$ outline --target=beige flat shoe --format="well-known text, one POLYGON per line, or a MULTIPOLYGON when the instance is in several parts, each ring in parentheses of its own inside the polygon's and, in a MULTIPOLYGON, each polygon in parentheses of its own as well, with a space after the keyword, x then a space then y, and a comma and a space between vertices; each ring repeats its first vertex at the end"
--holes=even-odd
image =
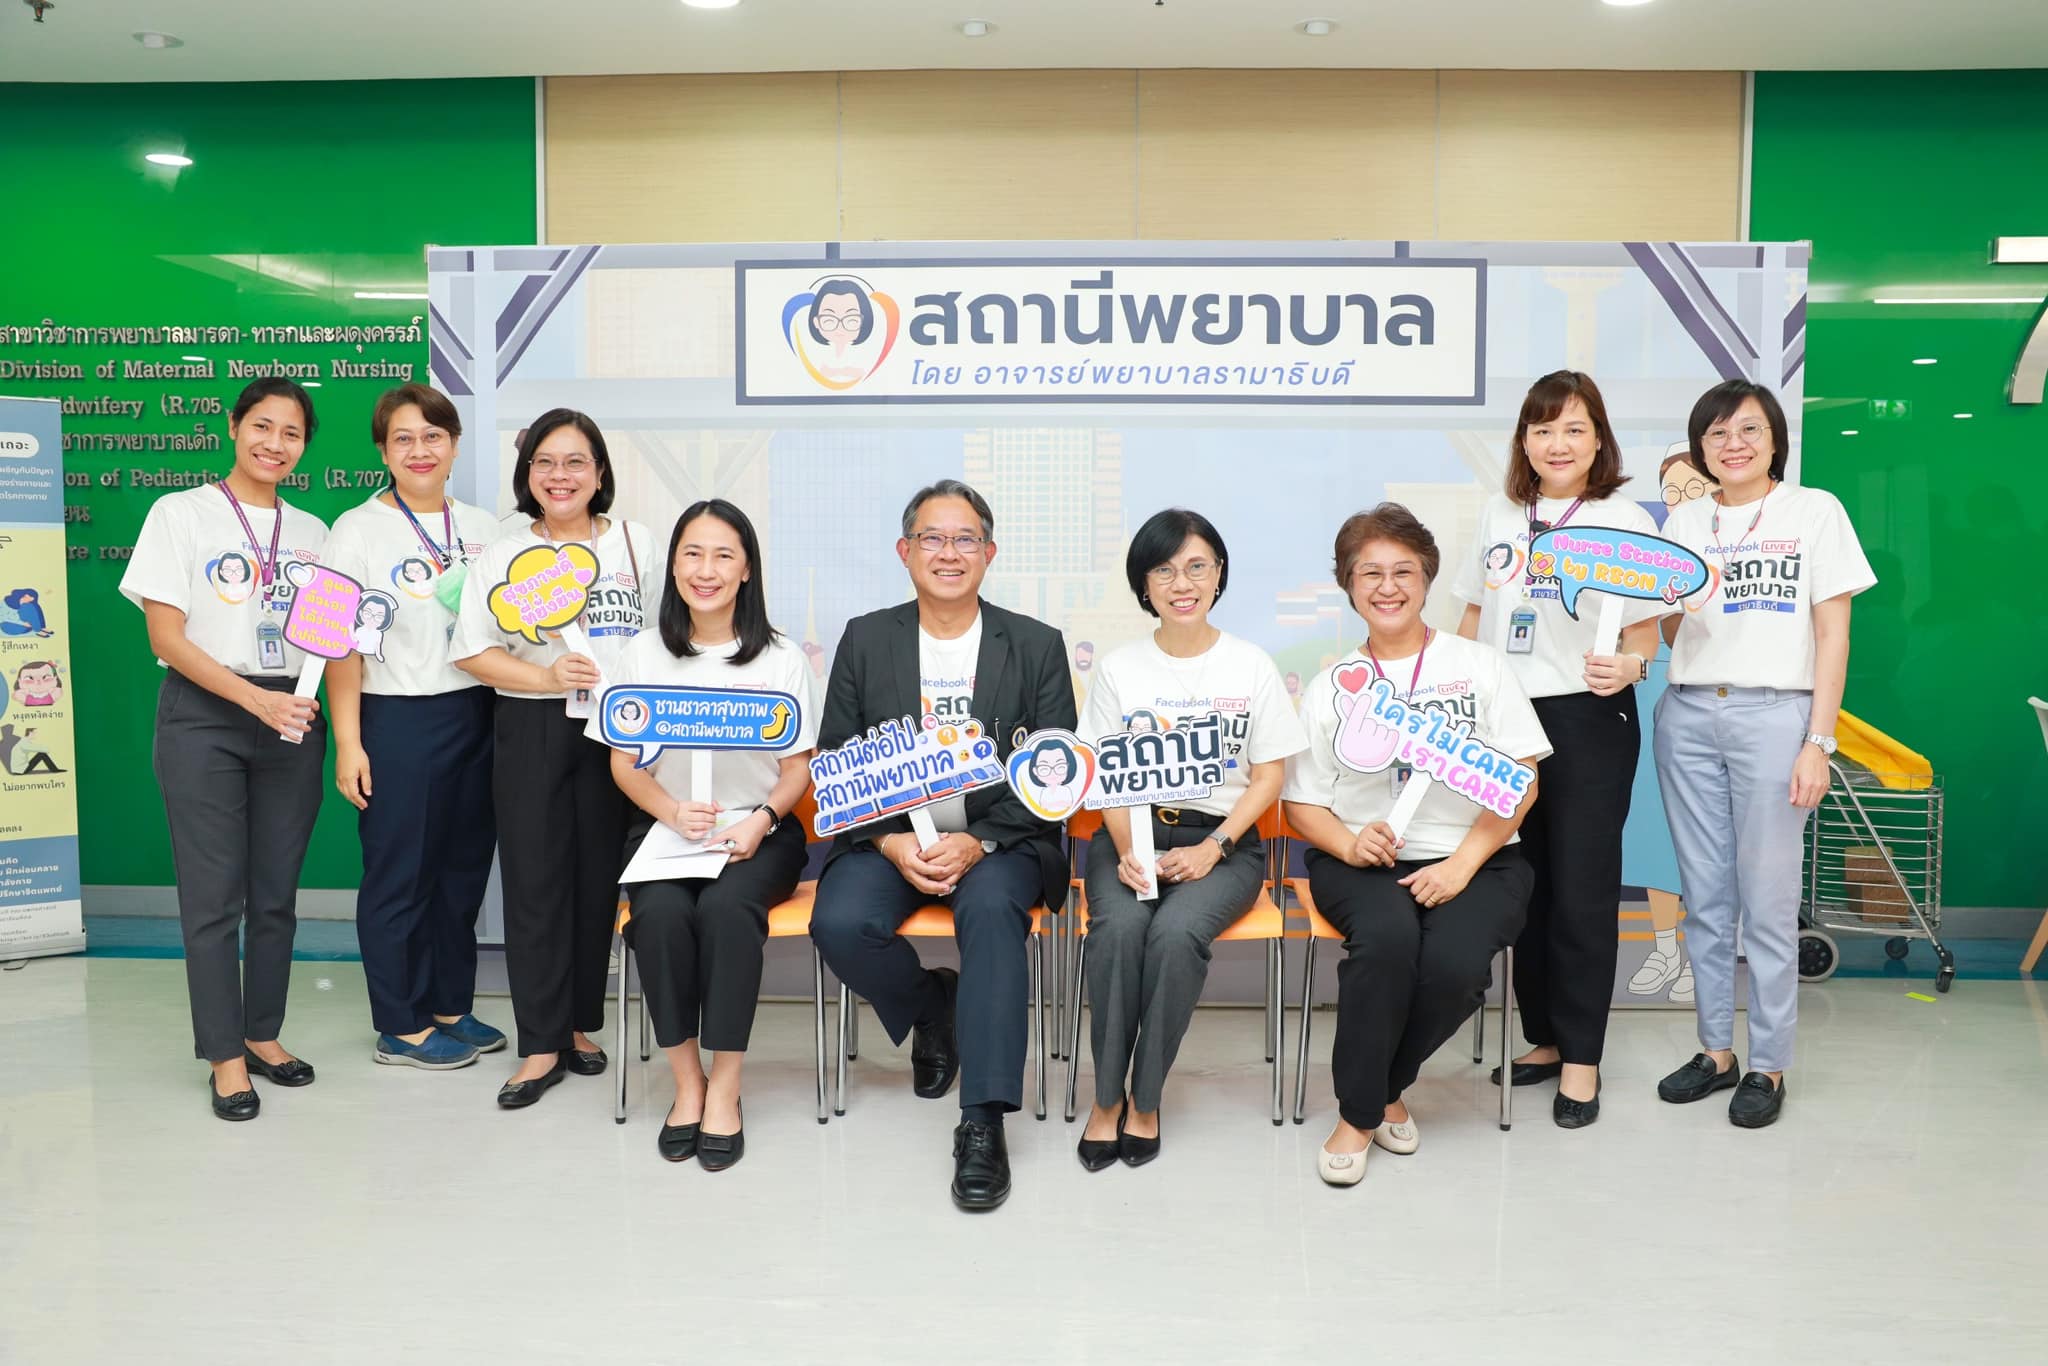
POLYGON ((1353 1186, 1362 1180, 1370 1150, 1370 1146, 1356 1153, 1335 1154, 1320 1148, 1317 1155, 1317 1168, 1319 1176, 1326 1184, 1343 1187, 1353 1186))
POLYGON ((1419 1132, 1411 1112, 1410 1120, 1401 1122, 1384 1121, 1372 1131, 1372 1139, 1374 1143, 1392 1153, 1405 1155, 1415 1153, 1419 1147, 1419 1132))

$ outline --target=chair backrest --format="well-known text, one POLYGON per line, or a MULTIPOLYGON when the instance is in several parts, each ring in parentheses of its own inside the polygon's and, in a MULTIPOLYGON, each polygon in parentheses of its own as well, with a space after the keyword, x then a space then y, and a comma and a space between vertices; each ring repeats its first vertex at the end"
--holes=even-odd
POLYGON ((790 818, 802 825, 807 843, 814 839, 813 829, 816 812, 816 804, 813 787, 807 785, 791 813, 790 818))
POLYGON ((2030 705, 2034 708, 2043 733, 2044 746, 2048 746, 2048 702, 2038 697, 2029 697, 2030 705))

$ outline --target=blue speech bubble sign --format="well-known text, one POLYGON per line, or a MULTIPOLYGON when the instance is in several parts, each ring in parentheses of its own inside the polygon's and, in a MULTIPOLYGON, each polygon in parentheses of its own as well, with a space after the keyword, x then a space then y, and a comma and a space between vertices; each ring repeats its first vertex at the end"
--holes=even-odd
POLYGON ((975 720, 943 722, 928 714, 920 725, 907 715, 872 727, 836 749, 819 752, 810 761, 815 803, 814 833, 820 839, 889 817, 904 814, 948 798, 1007 781, 996 745, 975 720))
POLYGON ((599 710, 603 739, 614 748, 637 751, 636 768, 645 768, 668 749, 742 750, 774 752, 792 748, 800 730, 800 707, 795 696, 782 691, 726 689, 671 685, 619 685, 605 689, 599 710))
POLYGON ((1688 547, 1654 535, 1597 527, 1562 527, 1541 532, 1530 541, 1528 566, 1533 579, 1552 582, 1559 588, 1562 606, 1573 619, 1578 619, 1578 597, 1590 589, 1622 598, 1675 604, 1707 587, 1711 576, 1702 558, 1688 547))

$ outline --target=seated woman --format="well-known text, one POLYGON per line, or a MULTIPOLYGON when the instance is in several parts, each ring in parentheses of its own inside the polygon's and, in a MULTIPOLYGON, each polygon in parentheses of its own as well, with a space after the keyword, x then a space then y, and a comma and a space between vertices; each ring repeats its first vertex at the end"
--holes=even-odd
POLYGON ((1329 1185, 1351 1186, 1361 1180, 1370 1143, 1401 1154, 1415 1152, 1420 1136, 1402 1096, 1425 1062, 1479 1006, 1491 976, 1491 959, 1521 931, 1532 886, 1530 867, 1511 845, 1537 793, 1533 775, 1512 815, 1505 817, 1433 782, 1401 837, 1387 823, 1411 770, 1398 761, 1398 734, 1368 718, 1367 700, 1382 679, 1403 704, 1438 711, 1477 740, 1531 768, 1551 750, 1534 712, 1498 651, 1424 626, 1420 617, 1441 560, 1434 537, 1403 505, 1385 503, 1347 519, 1335 539, 1334 573, 1367 626, 1367 642, 1316 676, 1305 689, 1302 713, 1309 746, 1290 762, 1283 797, 1292 827, 1312 845, 1305 862, 1316 907, 1346 937, 1331 1068, 1341 1118, 1318 1154, 1318 1172, 1329 1185))
MULTIPOLYGON (((789 693, 799 701, 798 734, 792 747, 779 753, 731 751, 714 755, 711 802, 690 801, 691 754, 668 749, 648 768, 636 768, 636 751, 615 749, 610 760, 614 780, 642 813, 629 827, 625 851, 629 861, 658 820, 687 838, 730 851, 718 876, 629 883, 627 938, 635 952, 655 1032, 673 1070, 677 1097, 657 1139, 660 1156, 675 1163, 696 1156, 707 1171, 732 1167, 744 1154, 739 1082, 760 988, 769 909, 790 896, 801 877, 805 856, 804 831, 789 815, 808 785, 808 760, 816 745, 818 703, 807 658, 768 623, 756 532, 743 512, 725 500, 708 500, 685 509, 673 534, 656 629, 641 632, 626 647, 610 681, 622 685, 675 685, 789 693), (699 1056, 699 1042, 715 1055, 708 1079, 699 1056)), ((601 741, 602 708, 586 732, 601 741)))
POLYGON ((1225 780, 1207 794, 1175 805, 1141 809, 1151 822, 1158 896, 1140 900, 1149 878, 1131 849, 1132 809, 1109 808, 1089 850, 1085 875, 1091 926, 1087 972, 1097 1095, 1076 1154, 1086 1169, 1099 1171, 1119 1160, 1138 1166, 1158 1155, 1162 1087, 1203 991, 1214 941, 1252 906, 1264 884, 1266 860, 1255 823, 1280 795, 1284 761, 1306 742, 1277 670, 1263 650, 1212 625, 1208 615, 1229 581, 1224 540, 1207 518, 1181 508, 1152 515, 1135 535, 1127 555, 1127 581, 1139 604, 1161 623, 1151 635, 1113 650, 1096 668, 1081 729, 1090 740, 1125 730, 1159 730, 1213 714, 1221 721, 1225 780))

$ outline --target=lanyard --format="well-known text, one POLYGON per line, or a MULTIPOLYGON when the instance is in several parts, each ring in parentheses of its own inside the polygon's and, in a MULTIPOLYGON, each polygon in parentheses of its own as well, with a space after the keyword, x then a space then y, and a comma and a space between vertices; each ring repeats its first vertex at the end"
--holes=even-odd
POLYGON ((444 534, 448 546, 445 551, 437 545, 424 530, 416 516, 404 502, 394 481, 390 489, 394 501, 409 523, 422 543, 434 558, 438 568, 444 571, 453 563, 456 547, 452 523, 452 509, 445 495, 443 500, 444 534))
MULTIPOLYGON (((1583 498, 1575 498, 1555 522, 1545 523, 1537 518, 1537 503, 1533 501, 1527 506, 1528 539, 1532 543, 1536 536, 1544 532, 1564 526, 1582 505, 1583 498)), ((1526 587, 1533 586, 1535 579, 1533 568, 1529 567, 1525 557, 1524 583, 1526 587)))
MULTIPOLYGON (((1408 693, 1401 699, 1405 702, 1410 702, 1418 685, 1427 648, 1434 634, 1433 628, 1426 628, 1423 644, 1417 655, 1408 693)), ((1368 638, 1365 649, 1378 680, 1386 677, 1368 638)))
POLYGON ((279 554, 281 529, 285 511, 285 503, 281 497, 276 497, 275 520, 267 559, 256 548, 255 532, 239 501, 223 480, 216 485, 226 498, 244 530, 249 546, 257 554, 260 584, 267 592, 276 576, 279 554))
MULTIPOLYGON (((1758 502, 1757 511, 1748 528, 1736 544, 1749 540, 1760 523, 1770 494, 1778 486, 1776 481, 1772 481, 1765 494, 1758 502)), ((1711 534, 1715 543, 1720 543, 1719 520, 1720 503, 1716 500, 1713 510, 1711 526, 1711 534)), ((1726 556, 1725 550, 1723 556, 1725 564, 1726 556)))

